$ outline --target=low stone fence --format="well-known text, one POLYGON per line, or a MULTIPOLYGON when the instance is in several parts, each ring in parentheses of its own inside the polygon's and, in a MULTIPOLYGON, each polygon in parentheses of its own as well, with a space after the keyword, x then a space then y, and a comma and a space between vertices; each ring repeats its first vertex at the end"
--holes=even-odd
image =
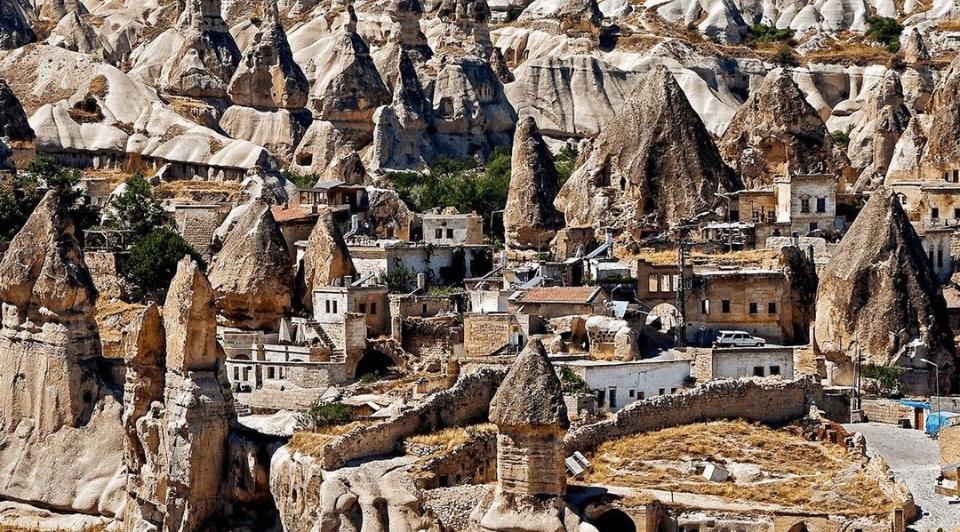
MULTIPOLYGON (((656 397, 632 403, 607 420, 577 428, 567 433, 565 440, 568 452, 589 450, 606 441, 633 434, 700 422, 722 419, 741 419, 769 424, 782 424, 800 418, 807 414, 811 405, 824 401, 822 387, 811 379, 788 381, 776 379, 739 379, 713 381, 687 392, 656 397)), ((830 405, 830 409, 835 410, 836 405, 830 405)))
POLYGON ((462 375, 453 387, 430 396, 417 406, 382 422, 355 429, 326 443, 322 451, 322 467, 329 470, 341 467, 355 459, 394 452, 400 439, 416 434, 436 431, 446 427, 463 425, 471 422, 485 420, 489 409, 489 404, 500 384, 506 375, 507 369, 484 368, 474 373, 462 375))
POLYGON ((880 398, 866 398, 861 401, 863 413, 867 421, 871 422, 897 425, 903 420, 908 421, 912 428, 915 423, 914 414, 914 410, 911 406, 904 405, 895 400, 880 398))

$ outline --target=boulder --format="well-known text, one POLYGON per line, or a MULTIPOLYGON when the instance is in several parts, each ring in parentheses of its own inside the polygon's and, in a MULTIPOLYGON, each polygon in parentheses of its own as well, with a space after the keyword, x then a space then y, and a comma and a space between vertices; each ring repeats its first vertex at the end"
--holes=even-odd
POLYGON ((36 35, 28 21, 26 13, 18 0, 0 0, 0 49, 10 49, 22 47, 36 40, 36 35))
POLYGON ((541 250, 548 244, 555 234, 555 230, 562 226, 562 217, 556 210, 553 204, 559 189, 559 181, 551 153, 541 135, 533 118, 527 117, 519 121, 514 138, 511 165, 511 175, 507 201, 503 217, 507 245, 512 248, 541 250))
POLYGON ((262 199, 256 199, 243 207, 243 213, 237 217, 222 246, 211 262, 208 273, 212 288, 216 293, 216 304, 220 323, 225 326, 249 330, 273 330, 291 303, 292 270, 293 266, 284 237, 271 211, 271 203, 262 199))
POLYGON ((769 72, 759 87, 753 91, 734 116, 717 145, 725 161, 740 174, 746 188, 754 189, 772 186, 775 177, 791 174, 810 174, 831 173, 837 175, 844 184, 853 177, 847 157, 835 143, 819 114, 807 101, 788 71, 782 67, 769 72))
MULTIPOLYGON (((886 366, 894 365, 927 369, 920 358, 926 358, 940 365, 941 386, 949 387, 955 367, 955 352, 943 295, 926 256, 921 241, 903 210, 896 194, 880 189, 873 194, 840 243, 820 277, 816 304, 815 347, 843 373, 840 384, 852 377, 852 367, 856 356, 855 341, 859 344, 863 364, 886 366)), ((925 393, 913 389, 911 393, 925 393)))
POLYGON ((631 231, 636 238, 649 231, 662 231, 673 225, 710 212, 717 207, 717 193, 739 189, 739 181, 722 160, 709 133, 669 71, 662 67, 655 67, 644 75, 640 83, 618 114, 598 136, 587 154, 581 154, 582 164, 562 187, 555 202, 557 209, 563 212, 568 227, 611 226, 631 231))
POLYGON ((294 60, 292 52, 278 14, 275 0, 270 0, 267 4, 268 8, 251 43, 243 53, 243 58, 230 81, 228 92, 230 98, 234 105, 263 108, 299 109, 306 106, 310 88, 306 76, 294 60))
POLYGON ((184 374, 191 371, 213 371, 218 363, 218 353, 216 337, 216 311, 214 303, 215 294, 208 279, 191 258, 185 256, 178 265, 177 274, 171 282, 163 308, 163 317, 166 341, 166 366, 168 370, 184 374))
POLYGON ((333 285, 345 276, 354 276, 356 271, 342 233, 333 216, 333 212, 325 207, 320 209, 318 220, 309 237, 303 260, 304 303, 307 308, 312 308, 312 294, 314 287, 329 286, 333 285))

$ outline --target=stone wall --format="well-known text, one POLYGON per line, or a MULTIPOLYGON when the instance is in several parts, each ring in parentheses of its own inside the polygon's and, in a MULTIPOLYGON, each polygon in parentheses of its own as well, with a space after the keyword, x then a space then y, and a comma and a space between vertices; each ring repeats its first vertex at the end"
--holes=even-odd
POLYGON ((452 388, 432 395, 416 407, 382 422, 355 429, 329 442, 322 451, 321 463, 324 469, 336 469, 355 459, 394 452, 399 440, 414 434, 436 431, 446 427, 460 425, 486 418, 492 398, 506 374, 506 369, 487 368, 462 376, 452 388))
POLYGON ((864 399, 861 403, 863 412, 867 421, 872 422, 891 424, 898 424, 900 420, 905 419, 909 421, 912 427, 914 424, 914 413, 913 408, 901 404, 897 401, 886 399, 864 399))
POLYGON ((234 397, 238 404, 246 406, 254 413, 270 413, 282 410, 305 411, 317 402, 326 389, 312 389, 292 387, 283 390, 271 388, 262 388, 249 393, 235 393, 234 397))
POLYGON ((91 277, 100 295, 111 298, 120 298, 124 296, 124 290, 118 273, 120 269, 120 261, 118 255, 112 252, 96 251, 94 252, 84 252, 84 260, 90 272, 91 277))
POLYGON ((518 327, 519 323, 513 314, 468 314, 464 316, 464 347, 465 355, 469 357, 486 356, 497 350, 509 342, 510 335, 514 327, 518 327))
MULTIPOLYGON (((939 463, 941 467, 953 464, 960 462, 960 425, 954 425, 941 428, 938 434, 939 456, 939 463)), ((945 477, 955 481, 958 477, 957 470, 953 470, 945 473, 945 477)))
POLYGON ((414 468, 413 473, 417 487, 421 489, 433 489, 468 484, 482 484, 495 481, 497 464, 497 435, 494 431, 478 434, 480 435, 452 449, 420 463, 414 468))
POLYGON ((438 316, 440 317, 426 318, 414 317, 402 319, 402 346, 404 350, 415 356, 426 358, 445 358, 454 354, 455 347, 463 343, 463 329, 456 318, 452 316, 438 316))
POLYGON ((591 449, 605 441, 642 432, 718 419, 741 419, 769 424, 779 424, 803 417, 808 413, 810 405, 820 402, 823 396, 822 388, 812 380, 785 381, 777 379, 741 379, 714 381, 684 393, 661 396, 633 403, 609 419, 569 431, 566 436, 565 441, 568 452, 591 449))
POLYGON ((196 250, 202 255, 205 260, 209 261, 211 257, 211 246, 213 234, 226 217, 229 211, 229 205, 224 206, 216 205, 176 205, 174 217, 178 233, 196 250))

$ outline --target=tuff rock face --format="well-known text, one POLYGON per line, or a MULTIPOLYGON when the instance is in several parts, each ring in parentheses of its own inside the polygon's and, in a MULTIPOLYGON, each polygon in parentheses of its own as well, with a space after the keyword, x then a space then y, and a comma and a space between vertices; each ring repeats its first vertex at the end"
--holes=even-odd
POLYGON ((412 61, 407 53, 401 50, 392 103, 377 110, 373 118, 375 127, 370 157, 374 169, 403 170, 421 168, 435 159, 435 150, 432 140, 427 131, 430 120, 430 110, 412 61))
POLYGON ((859 342, 864 364, 895 365, 925 369, 920 357, 927 358, 940 365, 941 385, 946 387, 955 369, 955 352, 946 314, 946 304, 918 237, 895 195, 882 189, 875 192, 842 240, 822 274, 817 294, 815 334, 816 346, 828 359, 849 372, 855 355, 852 345, 855 340, 859 342), (921 352, 915 360, 910 358, 910 342, 920 342, 926 349, 926 356, 921 352))
POLYGON ((164 66, 159 86, 164 92, 174 95, 202 99, 207 98, 222 99, 227 97, 228 85, 241 59, 241 54, 222 17, 219 0, 186 0, 185 6, 178 22, 178 30, 183 37, 182 44, 179 49, 164 66))
POLYGON ((644 75, 639 85, 617 115, 595 139, 583 163, 571 176, 561 189, 555 202, 557 209, 563 212, 568 227, 606 225, 639 232, 666 229, 669 225, 712 211, 717 192, 739 189, 739 182, 722 160, 708 132, 668 70, 656 66, 644 75))
POLYGON ((520 120, 514 138, 510 185, 504 215, 507 245, 514 248, 538 249, 546 245, 553 237, 557 228, 562 225, 562 217, 555 209, 553 203, 559 189, 559 181, 550 151, 542 137, 533 118, 529 117, 520 120))
POLYGON ((127 482, 128 500, 125 518, 135 526, 168 530, 195 530, 227 504, 221 486, 227 453, 230 423, 235 417, 231 397, 224 389, 219 376, 224 359, 223 352, 216 343, 216 323, 212 288, 195 262, 185 257, 179 264, 164 304, 161 324, 157 311, 148 307, 139 321, 141 329, 128 331, 126 359, 131 362, 126 385, 135 392, 125 399, 125 425, 135 431, 127 434, 128 477, 127 482), (165 375, 160 377, 164 368, 163 359, 159 354, 165 345, 165 375), (130 382, 139 377, 140 383, 130 382))
POLYGON ((267 9, 262 22, 251 43, 243 53, 243 58, 232 78, 229 87, 229 97, 235 105, 264 108, 300 109, 306 106, 309 93, 309 84, 305 75, 300 67, 295 61, 283 27, 280 22, 275 0, 271 0, 267 5, 267 9))
POLYGON ((544 427, 564 429, 569 427, 566 407, 563 399, 562 386, 540 340, 531 340, 519 355, 490 403, 489 420, 501 427, 527 428, 544 427))
POLYGON ((18 48, 36 40, 36 35, 29 23, 25 12, 18 0, 0 0, 0 49, 11 49, 18 48))
POLYGON ((96 29, 83 19, 77 11, 73 10, 62 17, 52 31, 47 41, 49 43, 69 50, 92 55, 107 59, 109 55, 107 48, 101 41, 96 29))
POLYGON ((257 199, 246 206, 227 235, 222 247, 211 262, 209 270, 209 279, 216 294, 216 303, 221 323, 229 327, 258 330, 265 329, 272 330, 285 310, 290 308, 291 299, 292 262, 282 233, 272 214, 270 203, 262 199, 257 199))
POLYGON ((871 91, 863 109, 864 115, 849 134, 850 142, 847 152, 854 167, 862 169, 856 186, 857 190, 868 190, 876 187, 882 182, 893 157, 896 145, 911 119, 911 114, 904 102, 902 90, 898 77, 895 72, 889 72, 871 91))
POLYGON ((323 120, 363 123, 368 123, 377 107, 386 104, 390 101, 390 94, 383 82, 370 55, 367 45, 359 35, 345 27, 336 35, 333 53, 324 71, 319 72, 310 95, 310 105, 316 117, 323 120))
POLYGON ((309 237, 303 261, 303 277, 305 292, 305 305, 310 309, 313 287, 330 286, 337 280, 345 276, 353 276, 356 272, 341 231, 334 220, 332 211, 327 208, 322 208, 319 213, 319 218, 309 237))
POLYGON ((3 320, 0 330, 0 447, 0 497, 81 513, 111 516, 122 511, 122 489, 116 482, 122 468, 120 405, 110 394, 96 365, 102 351, 93 309, 97 294, 74 234, 74 225, 56 193, 48 191, 0 261, 0 298, 3 320), (63 456, 75 457, 64 462, 63 456))
POLYGON ((831 173, 843 176, 842 181, 846 182, 850 175, 848 158, 834 142, 822 119, 809 103, 786 69, 778 68, 768 73, 762 84, 748 98, 734 116, 718 144, 725 161, 740 173, 746 188, 753 189, 771 186, 776 175, 831 173))
POLYGON ((955 97, 960 89, 960 55, 952 62, 933 93, 928 108, 927 114, 935 118, 931 122, 927 135, 927 140, 921 161, 921 174, 926 179, 937 180, 942 179, 942 173, 960 168, 960 144, 957 140, 956 132, 960 126, 960 101, 955 97))
POLYGON ((29 123, 23 107, 13 92, 4 80, 0 79, 0 168, 13 169, 14 163, 9 159, 13 154, 11 148, 33 148, 36 136, 29 123))
POLYGON ((38 17, 40 20, 55 21, 59 21, 65 16, 71 13, 79 15, 88 15, 89 11, 81 0, 48 0, 40 4, 38 17))

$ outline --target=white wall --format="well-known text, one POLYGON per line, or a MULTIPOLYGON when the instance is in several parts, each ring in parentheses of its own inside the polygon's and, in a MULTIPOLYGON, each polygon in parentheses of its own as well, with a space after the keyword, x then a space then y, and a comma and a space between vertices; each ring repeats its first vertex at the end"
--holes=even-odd
POLYGON ((727 350, 713 350, 712 375, 713 379, 727 378, 754 377, 754 367, 763 367, 764 377, 772 374, 770 369, 773 365, 779 367, 780 375, 785 379, 794 379, 793 349, 735 349, 727 350))
POLYGON ((690 361, 648 362, 639 361, 598 365, 584 365, 568 364, 575 372, 583 378, 592 389, 604 391, 603 406, 609 407, 610 411, 616 411, 641 398, 649 398, 662 394, 668 394, 681 389, 685 380, 691 375, 690 361), (611 390, 615 393, 616 406, 611 408, 609 403, 611 390))

